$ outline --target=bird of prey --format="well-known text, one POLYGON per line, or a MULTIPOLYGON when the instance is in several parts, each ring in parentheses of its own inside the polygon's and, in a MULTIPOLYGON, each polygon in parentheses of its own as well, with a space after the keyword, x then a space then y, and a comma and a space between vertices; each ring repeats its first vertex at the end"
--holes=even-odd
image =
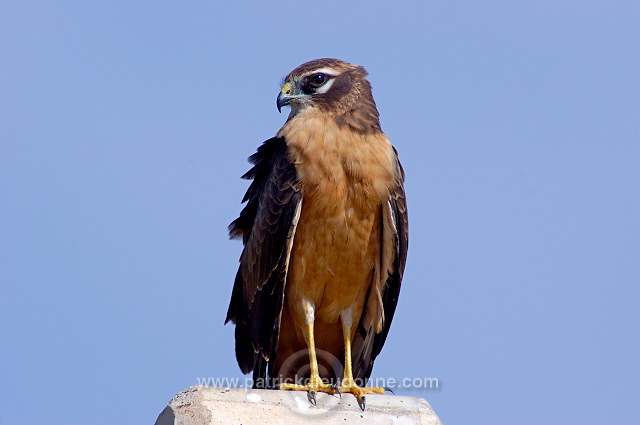
POLYGON ((383 347, 397 304, 408 248, 408 218, 403 184, 404 174, 395 149, 381 129, 378 113, 365 68, 335 59, 318 59, 302 64, 287 75, 277 98, 278 111, 285 106, 292 107, 287 121, 274 138, 269 139, 249 158, 253 166, 243 177, 252 181, 243 199, 247 204, 229 228, 231 238, 242 238, 244 245, 225 323, 235 322, 235 348, 237 360, 243 373, 253 372, 253 388, 275 388, 307 391, 310 402, 316 404, 316 392, 354 394, 361 409, 365 408, 365 393, 385 393, 385 388, 366 388, 374 362, 383 347))

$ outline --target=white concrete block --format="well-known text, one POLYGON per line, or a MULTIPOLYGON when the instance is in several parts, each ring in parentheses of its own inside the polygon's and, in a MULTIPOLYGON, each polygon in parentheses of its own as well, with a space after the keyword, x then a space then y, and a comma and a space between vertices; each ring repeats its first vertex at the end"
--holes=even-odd
POLYGON ((186 425, 235 424, 239 425, 270 424, 353 424, 441 425, 440 421, 426 400, 415 397, 371 394, 366 396, 366 410, 362 412, 352 394, 343 394, 342 398, 322 393, 317 395, 317 406, 312 406, 307 399, 306 393, 297 391, 257 390, 247 389, 192 386, 176 395, 158 417, 155 425, 186 425))

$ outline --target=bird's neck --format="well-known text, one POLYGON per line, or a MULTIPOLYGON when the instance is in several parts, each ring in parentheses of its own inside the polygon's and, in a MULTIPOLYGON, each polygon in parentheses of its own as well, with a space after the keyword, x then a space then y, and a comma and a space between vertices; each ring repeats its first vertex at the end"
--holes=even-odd
POLYGON ((289 149, 290 159, 295 165, 306 192, 317 192, 321 196, 335 195, 339 193, 358 198, 358 202, 364 201, 376 204, 388 197, 390 187, 393 182, 394 169, 393 164, 393 149, 386 135, 380 131, 368 133, 353 131, 347 126, 337 124, 333 118, 328 116, 299 116, 288 121, 278 133, 278 137, 284 137, 289 149))

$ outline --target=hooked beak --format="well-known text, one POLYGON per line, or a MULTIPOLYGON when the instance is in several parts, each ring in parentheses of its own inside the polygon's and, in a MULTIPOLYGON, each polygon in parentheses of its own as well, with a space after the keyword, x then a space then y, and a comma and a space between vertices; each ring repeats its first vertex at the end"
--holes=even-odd
POLYGON ((290 104, 291 98, 285 95, 281 92, 278 94, 277 101, 277 108, 279 112, 281 112, 281 108, 290 104))
POLYGON ((281 112, 281 107, 290 105, 292 101, 302 97, 306 97, 306 95, 297 92, 292 83, 288 82, 283 85, 280 93, 278 94, 277 101, 277 107, 279 112, 281 112))

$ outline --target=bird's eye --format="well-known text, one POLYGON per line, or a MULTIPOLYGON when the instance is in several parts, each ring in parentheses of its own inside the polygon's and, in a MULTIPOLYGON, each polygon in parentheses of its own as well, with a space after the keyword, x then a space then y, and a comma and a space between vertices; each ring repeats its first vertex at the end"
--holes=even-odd
POLYGON ((327 80, 327 78, 325 74, 319 73, 311 76, 309 80, 311 86, 318 87, 322 86, 327 80))

